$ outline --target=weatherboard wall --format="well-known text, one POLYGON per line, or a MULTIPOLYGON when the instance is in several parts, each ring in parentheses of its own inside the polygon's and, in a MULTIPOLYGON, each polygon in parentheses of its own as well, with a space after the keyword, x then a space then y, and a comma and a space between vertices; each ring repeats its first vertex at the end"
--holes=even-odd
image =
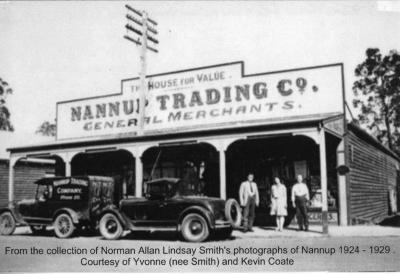
MULTIPOLYGON (((34 198, 36 187, 33 182, 49 174, 54 172, 54 167, 50 164, 35 163, 25 162, 20 161, 16 165, 14 169, 14 182, 15 200, 27 199, 34 198)), ((0 206, 7 205, 8 201, 8 189, 9 167, 9 160, 0 160, 0 206)))
POLYGON ((349 206, 350 220, 351 224, 365 223, 377 221, 381 218, 390 214, 389 205, 389 190, 396 187, 398 161, 393 157, 384 152, 376 146, 365 140, 353 131, 349 129, 348 136, 348 142, 349 146, 348 153, 348 161, 350 169, 349 177, 349 206))

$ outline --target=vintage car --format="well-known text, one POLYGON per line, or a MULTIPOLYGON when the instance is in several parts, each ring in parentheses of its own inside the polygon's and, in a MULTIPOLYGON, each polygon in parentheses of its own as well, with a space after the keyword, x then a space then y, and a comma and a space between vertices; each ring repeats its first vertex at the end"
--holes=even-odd
POLYGON ((12 234, 17 226, 28 225, 34 234, 45 231, 47 226, 54 226, 54 231, 57 237, 62 238, 66 238, 71 236, 76 228, 89 227, 95 227, 103 213, 103 209, 113 204, 114 182, 112 178, 96 176, 80 176, 78 177, 57 177, 43 178, 35 182, 37 186, 35 199, 28 199, 19 201, 12 204, 9 207, 0 209, 0 234, 4 235, 8 235, 12 234))
POLYGON ((145 197, 124 199, 120 201, 119 207, 111 208, 101 219, 99 225, 99 229, 103 237, 110 240, 118 239, 122 234, 124 230, 137 231, 179 231, 184 240, 192 242, 200 242, 205 240, 214 232, 224 237, 229 237, 233 228, 240 224, 240 208, 236 200, 232 199, 226 201, 222 199, 200 196, 189 196, 181 194, 180 186, 184 181, 174 178, 162 178, 145 183, 145 197))

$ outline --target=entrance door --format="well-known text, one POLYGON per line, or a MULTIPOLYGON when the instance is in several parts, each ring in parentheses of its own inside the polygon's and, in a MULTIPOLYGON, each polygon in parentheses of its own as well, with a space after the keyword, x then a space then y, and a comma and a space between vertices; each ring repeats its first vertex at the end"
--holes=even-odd
MULTIPOLYGON (((256 209, 256 217, 255 224, 269 226, 275 225, 275 216, 270 216, 271 194, 271 188, 274 183, 274 178, 278 177, 288 190, 287 196, 287 200, 290 201, 290 191, 296 180, 296 172, 310 175, 319 176, 319 160, 318 147, 313 140, 307 137, 287 135, 289 136, 266 137, 242 140, 232 143, 227 150, 227 198, 238 198, 238 194, 241 182, 246 181, 248 173, 253 173, 257 184, 260 198, 260 205, 256 209), (314 169, 315 165, 318 169, 314 169)), ((293 218, 295 211, 288 202, 288 222, 293 218)))

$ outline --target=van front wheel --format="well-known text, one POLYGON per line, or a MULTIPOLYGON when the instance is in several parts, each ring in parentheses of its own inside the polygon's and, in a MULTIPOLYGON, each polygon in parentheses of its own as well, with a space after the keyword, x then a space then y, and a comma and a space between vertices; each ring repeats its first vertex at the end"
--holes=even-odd
POLYGON ((3 235, 10 235, 14 232, 16 227, 16 223, 14 218, 12 214, 9 212, 5 212, 0 215, 0 234, 3 235))

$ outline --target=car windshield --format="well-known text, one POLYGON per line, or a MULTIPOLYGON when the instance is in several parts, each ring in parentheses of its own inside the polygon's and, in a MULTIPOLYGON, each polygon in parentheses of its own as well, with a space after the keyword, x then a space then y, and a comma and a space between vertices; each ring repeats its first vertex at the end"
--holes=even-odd
POLYGON ((181 180, 177 185, 177 194, 181 196, 197 196, 201 194, 199 191, 198 186, 199 188, 199 184, 195 184, 191 183, 186 180, 181 180))
POLYGON ((147 192, 148 196, 153 197, 157 196, 170 197, 174 196, 176 191, 174 185, 171 183, 165 182, 161 182, 159 183, 152 183, 147 185, 147 192))

